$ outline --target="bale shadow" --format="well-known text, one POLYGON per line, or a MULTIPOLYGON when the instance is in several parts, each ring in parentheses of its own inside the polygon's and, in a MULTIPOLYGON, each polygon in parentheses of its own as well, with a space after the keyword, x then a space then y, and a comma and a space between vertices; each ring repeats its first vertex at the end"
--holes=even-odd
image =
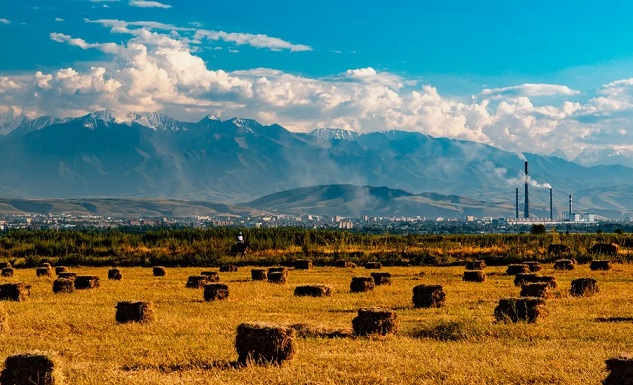
POLYGON ((599 317, 594 320, 595 322, 602 323, 609 323, 628 322, 632 322, 633 324, 633 317, 599 317))
POLYGON ((125 365, 120 368, 124 371, 131 371, 154 370, 166 373, 196 370, 212 370, 216 369, 223 370, 237 370, 245 366, 237 361, 217 360, 208 362, 203 361, 195 362, 188 362, 168 364, 159 364, 155 365, 145 364, 139 364, 125 365))

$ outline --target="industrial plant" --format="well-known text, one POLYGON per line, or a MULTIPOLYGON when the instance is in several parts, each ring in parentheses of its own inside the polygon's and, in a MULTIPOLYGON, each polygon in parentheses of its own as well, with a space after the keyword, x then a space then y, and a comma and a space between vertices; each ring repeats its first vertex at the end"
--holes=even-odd
POLYGON ((507 218, 508 224, 548 224, 571 223, 590 223, 595 222, 595 214, 589 214, 583 215, 574 212, 573 207, 572 195, 569 193, 569 202, 568 211, 555 218, 554 214, 553 195, 553 189, 549 186, 549 217, 540 217, 531 216, 530 211, 530 194, 529 190, 530 178, 528 168, 528 161, 525 161, 524 202, 523 217, 520 217, 520 208, 519 187, 515 191, 515 216, 507 218))

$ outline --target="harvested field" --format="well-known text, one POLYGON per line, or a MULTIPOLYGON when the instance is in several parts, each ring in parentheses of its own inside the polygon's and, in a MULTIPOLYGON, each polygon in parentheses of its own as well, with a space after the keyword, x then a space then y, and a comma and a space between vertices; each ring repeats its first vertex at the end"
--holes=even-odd
MULTIPOLYGON (((276 285, 251 280, 251 269, 258 266, 247 266, 222 278, 230 287, 230 296, 226 300, 205 302, 200 291, 187 289, 184 284, 189 276, 200 274, 201 268, 169 268, 169 274, 159 279, 153 277, 147 268, 124 268, 124 282, 103 280, 98 290, 78 291, 71 295, 55 295, 51 290, 52 280, 37 278, 32 269, 16 269, 12 281, 31 285, 31 295, 25 302, 0 302, 9 315, 9 333, 3 333, 0 359, 36 348, 45 351, 58 351, 63 360, 63 373, 70 385, 109 384, 115 385, 238 384, 419 384, 495 384, 570 385, 599 384, 607 375, 605 360, 626 353, 621 347, 633 346, 630 322, 596 322, 597 318, 613 319, 633 316, 633 307, 628 300, 633 294, 633 265, 624 264, 606 274, 591 272, 588 265, 577 265, 573 271, 554 271, 551 264, 543 264, 542 275, 556 275, 559 287, 566 292, 575 278, 600 275, 600 295, 578 298, 565 295, 545 300, 548 316, 533 324, 495 322, 494 310, 500 299, 519 295, 512 276, 506 276, 504 266, 487 266, 487 284, 475 284, 462 281, 464 267, 388 267, 393 279, 392 284, 359 295, 348 292, 351 278, 360 271, 329 267, 315 267, 308 271, 292 270, 290 285, 276 285), (257 321, 284 326, 306 324, 305 330, 339 331, 335 333, 306 333, 295 335, 293 359, 279 366, 252 366, 236 370, 238 356, 234 342, 238 325, 257 321), (387 337, 352 338, 352 321, 361 307, 396 310, 398 323, 396 333, 387 337), (157 319, 150 323, 118 325, 114 316, 115 304, 124 299, 151 301, 159 311, 157 319), (442 308, 414 309, 411 302, 412 288, 420 284, 442 286, 447 298, 442 308), (326 284, 337 293, 329 298, 301 298, 292 296, 296 286, 326 284), (434 331, 421 338, 415 332, 421 328, 434 331)), ((78 275, 106 277, 108 268, 72 267, 78 275)))

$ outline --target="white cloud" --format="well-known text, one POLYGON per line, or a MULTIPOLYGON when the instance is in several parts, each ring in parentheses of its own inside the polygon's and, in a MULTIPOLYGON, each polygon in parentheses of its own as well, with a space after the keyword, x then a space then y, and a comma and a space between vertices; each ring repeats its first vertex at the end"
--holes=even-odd
POLYGON ((521 85, 489 89, 485 89, 479 94, 486 97, 495 97, 499 98, 501 97, 524 96, 548 96, 559 95, 570 96, 579 94, 579 91, 573 90, 566 86, 554 84, 531 84, 527 83, 521 85))
POLYGON ((11 21, 5 18, 0 18, 0 24, 10 24, 11 22, 11 21))
POLYGON ((286 49, 294 52, 309 51, 313 50, 310 46, 301 44, 294 44, 281 39, 263 34, 235 33, 230 33, 223 31, 212 31, 200 30, 195 33, 193 40, 200 40, 204 38, 210 40, 217 41, 219 40, 236 44, 237 45, 249 45, 258 48, 268 48, 274 50, 279 50, 286 49))
POLYGON ((61 18, 57 17, 55 19, 56 22, 64 22, 65 20, 61 18))
POLYGON ((129 3, 130 6, 137 7, 141 7, 146 8, 150 7, 155 8, 162 8, 167 9, 171 8, 171 5, 168 5, 155 1, 133 0, 131 0, 129 3))

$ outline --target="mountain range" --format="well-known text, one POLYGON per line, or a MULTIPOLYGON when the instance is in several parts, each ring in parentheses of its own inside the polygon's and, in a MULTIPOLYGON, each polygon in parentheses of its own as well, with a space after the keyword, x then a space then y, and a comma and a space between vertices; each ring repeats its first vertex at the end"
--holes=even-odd
POLYGON ((122 115, 106 110, 75 118, 42 117, 34 120, 18 115, 0 117, 0 183, 0 196, 7 198, 144 198, 231 203, 242 202, 262 210, 274 208, 295 213, 346 211, 350 213, 389 212, 424 216, 456 214, 514 216, 515 188, 519 188, 523 202, 523 162, 530 161, 530 200, 534 215, 549 216, 549 185, 553 188, 555 209, 559 214, 567 210, 568 194, 574 194, 578 212, 591 212, 610 218, 622 218, 633 214, 629 197, 633 189, 633 169, 619 164, 608 164, 588 167, 559 157, 512 153, 479 143, 433 137, 419 133, 389 130, 364 134, 338 129, 320 128, 308 133, 293 133, 278 125, 263 125, 252 119, 235 118, 226 120, 210 115, 196 122, 183 122, 158 113, 122 115))

